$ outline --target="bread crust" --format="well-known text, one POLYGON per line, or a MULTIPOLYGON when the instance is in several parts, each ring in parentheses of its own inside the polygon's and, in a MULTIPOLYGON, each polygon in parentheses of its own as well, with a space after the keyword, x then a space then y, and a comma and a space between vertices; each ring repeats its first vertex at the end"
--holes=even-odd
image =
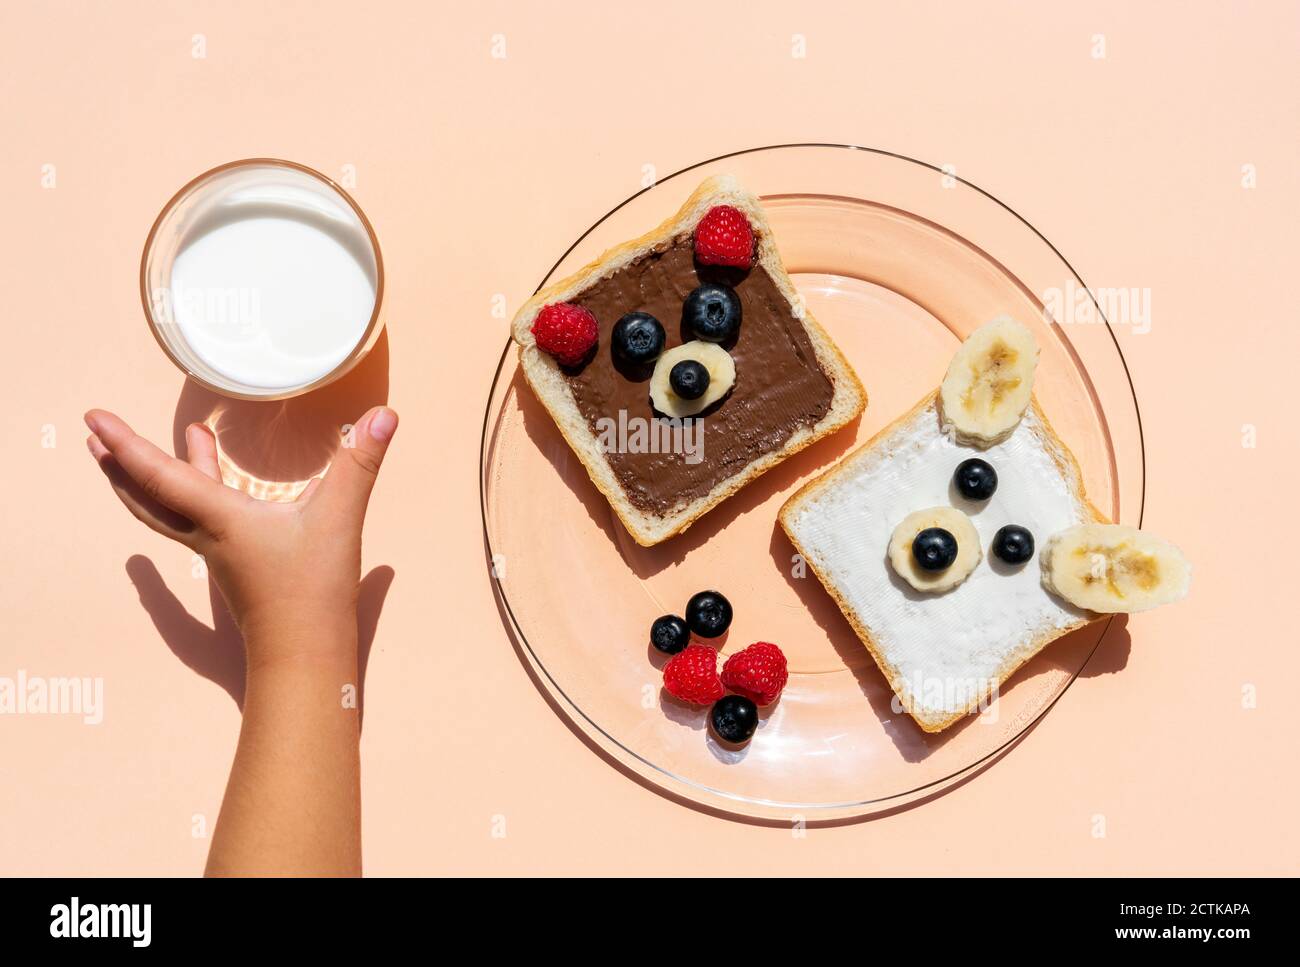
MULTIPOLYGON (((938 390, 928 395, 829 470, 805 484, 784 503, 778 515, 779 523, 798 553, 836 603, 874 660, 907 713, 928 733, 939 733, 979 708, 991 695, 994 685, 985 686, 962 710, 950 713, 931 714, 917 707, 899 669, 888 660, 866 621, 847 601, 836 584, 818 568, 795 534, 792 519, 804 503, 853 467, 857 460, 928 409, 938 410, 938 390)), ((1096 523, 1110 523, 1109 519, 1087 498, 1078 461, 1052 427, 1036 398, 1031 396, 1030 406, 1037 416, 1049 454, 1071 486, 1075 498, 1096 523)), ((1056 639, 1107 616, 1088 612, 1085 617, 1062 628, 1047 630, 1007 657, 995 674, 998 688, 1027 661, 1056 639)), ((942 432, 936 423, 936 433, 942 432)))
POLYGON ((705 179, 674 216, 640 237, 618 245, 572 275, 541 290, 521 306, 511 325, 525 378, 588 473, 634 540, 649 547, 685 531, 693 522, 773 466, 853 420, 866 408, 866 391, 845 357, 803 304, 780 259, 770 227, 757 198, 727 175, 705 179), (567 381, 555 360, 537 346, 530 329, 537 314, 546 304, 567 301, 651 251, 667 247, 677 238, 691 233, 708 208, 721 204, 731 205, 744 212, 757 232, 757 258, 789 304, 794 317, 803 324, 821 367, 834 388, 829 412, 815 425, 797 430, 782 447, 758 458, 705 494, 661 516, 644 512, 631 503, 577 405, 567 381))

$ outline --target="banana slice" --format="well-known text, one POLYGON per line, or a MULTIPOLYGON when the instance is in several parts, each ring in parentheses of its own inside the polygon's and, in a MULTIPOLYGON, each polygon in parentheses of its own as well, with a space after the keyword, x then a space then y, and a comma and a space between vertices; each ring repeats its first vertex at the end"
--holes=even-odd
POLYGON ((903 519, 893 532, 888 549, 888 558, 894 570, 917 591, 938 593, 952 589, 966 579, 983 558, 979 536, 973 524, 965 514, 954 508, 941 506, 913 512, 903 519), (945 568, 938 570, 927 570, 920 565, 913 551, 913 541, 921 532, 931 528, 938 528, 950 534, 956 540, 956 557, 945 568))
POLYGON ((729 392, 735 381, 735 364, 731 354, 717 344, 695 339, 662 353, 656 363, 650 382, 650 397, 655 410, 667 416, 682 418, 697 414, 722 398, 729 392), (670 374, 675 364, 691 359, 704 366, 710 376, 708 386, 703 395, 695 399, 686 399, 677 395, 671 385, 670 374))
POLYGON ((941 386, 939 397, 944 430, 954 435, 958 442, 979 447, 991 446, 1006 438, 1015 428, 1029 404, 1039 350, 1029 330, 1009 317, 1000 317, 973 332, 954 355, 941 386))
POLYGON ((1078 607, 1101 613, 1134 612, 1146 610, 1182 599, 1189 589, 1191 564, 1176 546, 1132 527, 1104 524, 1083 524, 1059 532, 1051 537, 1041 555, 1042 581, 1046 588, 1078 607))

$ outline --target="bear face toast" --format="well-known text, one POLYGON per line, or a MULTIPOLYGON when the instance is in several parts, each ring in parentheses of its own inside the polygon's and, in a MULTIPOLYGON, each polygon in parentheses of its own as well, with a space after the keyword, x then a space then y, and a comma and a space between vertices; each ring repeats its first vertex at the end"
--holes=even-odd
POLYGON ((783 267, 770 228, 757 199, 727 176, 705 180, 676 214, 650 233, 613 249, 578 272, 540 292, 521 307, 511 326, 526 379, 633 539, 647 547, 673 536, 772 466, 859 416, 867 400, 861 383, 830 338, 803 305, 783 267))
POLYGON ((846 616, 907 711, 927 733, 942 731, 985 703, 1016 669, 1052 641, 1108 612, 1141 610, 1183 597, 1191 570, 1178 548, 1131 528, 1112 525, 1087 500, 1077 464, 1030 393, 1038 350, 1027 328, 1002 318, 974 332, 955 356, 942 387, 837 465, 796 493, 779 512, 783 529, 846 616))

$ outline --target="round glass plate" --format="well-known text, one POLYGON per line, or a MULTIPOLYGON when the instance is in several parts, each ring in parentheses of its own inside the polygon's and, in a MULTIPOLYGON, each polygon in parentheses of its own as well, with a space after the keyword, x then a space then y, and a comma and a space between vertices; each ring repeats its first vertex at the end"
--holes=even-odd
POLYGON ((837 607, 811 573, 803 574, 776 519, 784 499, 934 390, 962 337, 1004 312, 1032 327, 1042 348, 1035 392, 1053 424, 1080 461, 1091 501, 1117 521, 1140 524, 1144 480, 1141 434, 1135 398, 1117 341, 1097 308, 1092 321, 1058 325, 1043 308, 1058 299, 1089 298, 1081 281, 1052 245, 1014 212, 981 190, 926 164, 879 151, 836 145, 787 145, 740 152, 679 171, 622 203, 577 240, 541 284, 566 276, 614 245, 641 234, 674 212, 704 177, 728 172, 762 197, 785 267, 810 308, 854 366, 870 397, 864 417, 770 470, 677 537, 650 549, 634 544, 524 381, 513 345, 507 345, 492 387, 483 432, 481 488, 486 547, 503 619, 540 689, 589 743, 628 773, 674 798, 723 813, 766 820, 830 821, 862 816, 931 794, 1004 752, 1053 705, 1081 670, 1111 625, 1101 621, 1054 642, 1006 683, 996 704, 937 735, 928 735, 893 704, 891 690, 837 607), (719 745, 706 727, 707 711, 683 707, 661 691, 662 657, 647 645, 649 624, 662 613, 680 613, 692 592, 715 587, 727 594, 736 609, 723 657, 758 639, 778 642, 788 657, 792 676, 780 701, 765 711, 755 738, 740 751, 719 745))

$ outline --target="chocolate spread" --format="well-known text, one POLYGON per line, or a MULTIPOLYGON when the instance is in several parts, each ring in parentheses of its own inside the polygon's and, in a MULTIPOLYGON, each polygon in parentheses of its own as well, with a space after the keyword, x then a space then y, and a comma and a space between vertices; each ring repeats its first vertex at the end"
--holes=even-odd
POLYGON ((648 312, 664 324, 667 350, 695 337, 681 321, 684 298, 703 281, 722 281, 732 284, 742 303, 742 320, 735 340, 723 344, 736 361, 736 381, 729 395, 696 417, 703 421, 703 448, 693 464, 683 452, 609 452, 606 457, 632 504, 642 511, 661 516, 706 493, 757 458, 780 448, 797 429, 815 424, 830 410, 834 387, 820 365, 807 334, 766 270, 760 264, 745 272, 696 266, 690 237, 682 237, 662 251, 647 254, 570 300, 590 310, 599 323, 599 342, 592 360, 566 373, 576 404, 599 437, 598 419, 618 419, 622 409, 628 419, 660 420, 649 400, 649 381, 653 365, 632 369, 612 354, 611 331, 620 317, 631 311, 648 312))

